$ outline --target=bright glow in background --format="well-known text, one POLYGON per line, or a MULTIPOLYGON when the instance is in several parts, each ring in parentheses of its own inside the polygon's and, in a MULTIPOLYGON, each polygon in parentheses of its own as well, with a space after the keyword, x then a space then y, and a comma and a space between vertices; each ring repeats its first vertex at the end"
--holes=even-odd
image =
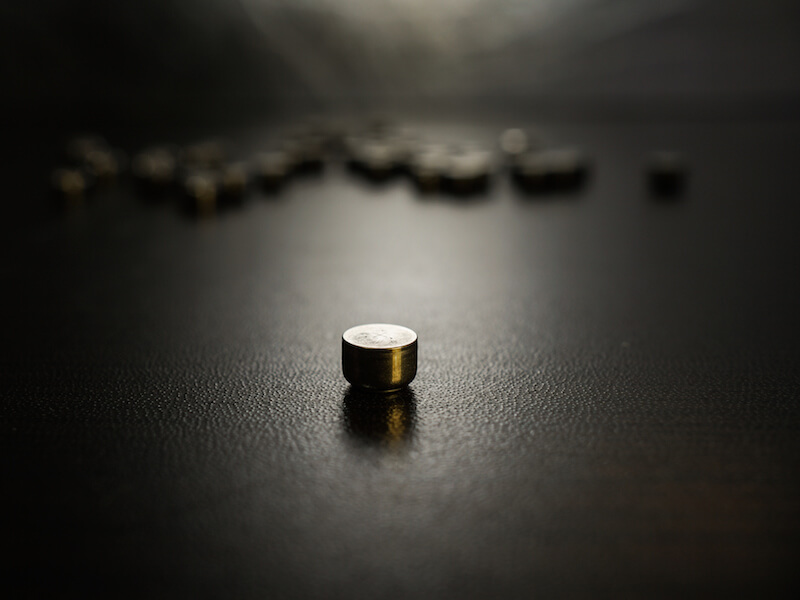
POLYGON ((1 64, 5 100, 21 109, 49 113, 68 105, 79 111, 149 115, 162 109, 182 114, 193 109, 202 117, 211 108, 261 107, 270 102, 295 108, 300 98, 323 109, 327 101, 342 108, 358 103, 380 105, 394 99, 411 105, 435 99, 448 108, 470 100, 520 99, 523 107, 531 98, 557 104, 564 98, 595 107, 596 99, 629 102, 710 99, 712 107, 754 102, 773 115, 773 99, 793 109, 800 94, 800 35, 800 4, 793 0, 758 2, 743 0, 423 0, 146 0, 114 2, 113 8, 100 0, 76 0, 70 3, 42 0, 42 4, 18 4, 0 23, 0 34, 8 49, 1 64))
POLYGON ((239 0, 271 50, 292 66, 310 89, 319 94, 340 94, 355 90, 399 93, 464 92, 483 86, 501 85, 507 89, 529 89, 559 78, 559 66, 603 42, 680 14, 689 3, 685 0, 668 0, 656 3, 623 0, 404 0, 300 0, 239 0))

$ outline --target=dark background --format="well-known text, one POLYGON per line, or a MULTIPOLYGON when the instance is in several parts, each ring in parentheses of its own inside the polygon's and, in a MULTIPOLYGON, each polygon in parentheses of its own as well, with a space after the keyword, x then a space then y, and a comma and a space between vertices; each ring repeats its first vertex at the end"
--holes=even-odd
POLYGON ((3 76, 8 119, 3 262, 2 441, 4 584, 12 597, 552 597, 795 596, 800 539, 797 269, 799 11, 793 3, 683 2, 459 3, 227 3, 210 1, 30 3, 2 8, 3 76), (419 196, 404 179, 369 185, 332 163, 321 176, 298 179, 276 197, 254 189, 241 208, 207 219, 188 218, 172 202, 146 203, 125 180, 73 212, 56 210, 46 184, 70 133, 97 130, 130 152, 154 142, 185 142, 222 134, 236 157, 249 157, 280 129, 310 112, 353 118, 384 110, 433 139, 494 144, 503 127, 535 125, 552 144, 578 144, 594 161, 586 188, 564 196, 527 198, 498 175, 489 193, 469 199, 419 196), (340 375, 340 335, 354 323, 399 322, 419 332, 420 373, 407 392, 386 398, 355 394, 340 375), (657 147, 682 151, 691 166, 688 192, 671 202, 656 202, 644 186, 643 161, 657 147))
POLYGON ((797 4, 788 0, 762 2, 669 0, 655 4, 628 0, 518 1, 367 2, 250 0, 176 0, 108 3, 92 0, 69 2, 8 3, 2 10, 4 98, 17 109, 36 108, 34 122, 56 112, 57 123, 92 116, 153 118, 163 113, 174 119, 212 121, 227 110, 248 108, 263 116, 276 106, 354 111, 367 105, 381 109, 398 106, 418 110, 432 104, 446 115, 456 107, 496 109, 512 103, 525 111, 561 108, 571 117, 613 111, 619 117, 657 109, 668 112, 704 109, 707 114, 793 112, 800 90, 796 74, 800 53, 797 4))

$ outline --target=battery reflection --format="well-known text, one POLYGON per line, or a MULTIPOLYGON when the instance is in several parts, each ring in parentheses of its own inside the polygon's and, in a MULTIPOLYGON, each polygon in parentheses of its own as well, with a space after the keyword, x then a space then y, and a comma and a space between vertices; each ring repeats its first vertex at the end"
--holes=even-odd
POLYGON ((365 445, 398 448, 405 446, 413 438, 416 416, 416 401, 413 391, 408 388, 394 392, 380 393, 365 391, 351 386, 343 397, 343 419, 345 429, 351 438, 365 445))

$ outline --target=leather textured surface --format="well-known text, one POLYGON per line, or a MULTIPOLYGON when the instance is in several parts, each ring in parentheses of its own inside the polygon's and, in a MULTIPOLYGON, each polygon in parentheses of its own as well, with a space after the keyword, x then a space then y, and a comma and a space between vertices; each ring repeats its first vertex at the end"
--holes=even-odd
MULTIPOLYGON (((798 124, 553 125, 554 138, 582 143, 595 164, 585 191, 568 197, 523 199, 499 179, 486 199, 458 200, 416 196, 404 180, 369 186, 333 166, 320 177, 297 180, 274 199, 258 194, 210 222, 188 219, 171 206, 143 203, 127 188, 99 197, 78 213, 54 215, 35 208, 3 226, 11 251, 5 254, 2 435, 6 585, 19 597, 100 594, 110 597, 345 598, 476 598, 789 595, 796 591, 800 520, 800 412, 798 408, 796 173, 798 124), (352 392, 340 374, 340 335, 351 325, 378 321, 408 325, 419 334, 419 375, 407 391, 384 399, 352 392), (685 151, 692 168, 688 194, 676 203, 653 202, 642 185, 645 153, 661 145, 685 151)), ((463 134, 493 140, 498 127, 463 134)), ((28 191, 32 208, 43 201, 28 191)))

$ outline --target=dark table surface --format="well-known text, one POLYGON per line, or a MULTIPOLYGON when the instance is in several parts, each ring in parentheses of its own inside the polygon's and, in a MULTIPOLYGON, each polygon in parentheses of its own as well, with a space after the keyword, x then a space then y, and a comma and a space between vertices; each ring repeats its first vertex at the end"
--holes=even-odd
MULTIPOLYGON (((9 184, 18 203, 3 223, 2 472, 4 511, 4 586, 20 597, 102 594, 108 597, 471 597, 794 596, 800 543, 800 438, 797 204, 800 121, 543 123, 549 139, 583 146, 595 167, 584 191, 564 196, 525 198, 499 176, 486 196, 464 200, 419 196, 402 178, 372 186, 333 164, 320 176, 298 179, 275 198, 255 191, 241 207, 208 219, 190 219, 169 203, 145 203, 128 185, 96 196, 80 210, 60 214, 47 204, 46 174, 51 165, 20 167, 26 175, 41 171, 42 183, 9 184), (419 375, 406 392, 383 399, 352 393, 340 372, 340 336, 348 326, 374 321, 401 323, 419 332, 419 375), (642 165, 650 150, 663 147, 684 151, 692 170, 688 192, 675 202, 655 202, 644 188, 642 165)), ((468 126, 426 125, 433 136, 495 141, 500 122, 468 126)), ((261 130, 252 128, 238 138, 242 155, 258 147, 261 130)), ((154 134, 122 129, 116 143, 136 145, 154 134)))

